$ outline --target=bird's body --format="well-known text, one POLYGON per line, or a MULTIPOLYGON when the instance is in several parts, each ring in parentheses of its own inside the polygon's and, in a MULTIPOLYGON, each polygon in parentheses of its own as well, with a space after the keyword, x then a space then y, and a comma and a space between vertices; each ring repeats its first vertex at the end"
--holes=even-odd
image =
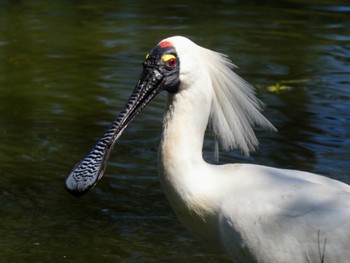
POLYGON ((86 185, 88 175, 98 180, 102 175, 106 160, 115 141, 128 124, 140 110, 137 105, 142 109, 159 90, 149 88, 153 85, 162 87, 169 92, 168 101, 163 126, 163 134, 159 149, 159 174, 163 189, 172 207, 181 221, 198 236, 226 252, 236 263, 243 262, 279 263, 286 262, 330 262, 343 263, 350 262, 350 185, 315 174, 293 170, 287 170, 251 164, 236 164, 214 165, 203 161, 202 150, 205 131, 209 121, 222 146, 227 149, 238 148, 247 153, 258 144, 251 126, 256 125, 270 129, 275 129, 260 113, 260 104, 249 85, 231 71, 232 64, 222 55, 198 46, 186 38, 180 37, 173 37, 162 41, 149 54, 145 63, 145 70, 122 114, 82 162, 77 165, 66 182, 69 191, 83 192, 93 184, 86 185), (92 175, 93 158, 98 159, 98 168, 92 175))
POLYGON ((330 179, 313 174, 292 170, 287 170, 249 164, 228 164, 220 166, 203 164, 203 167, 192 174, 192 178, 181 183, 177 180, 176 184, 171 184, 168 178, 162 178, 164 188, 170 203, 182 223, 201 238, 225 251, 235 262, 325 262, 347 262, 350 257, 349 245, 350 238, 348 234, 350 211, 350 186, 330 179))

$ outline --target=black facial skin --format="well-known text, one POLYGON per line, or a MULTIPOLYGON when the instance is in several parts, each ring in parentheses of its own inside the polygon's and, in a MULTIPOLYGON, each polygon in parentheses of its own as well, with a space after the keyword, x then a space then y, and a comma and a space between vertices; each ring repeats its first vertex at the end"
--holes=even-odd
POLYGON ((158 45, 152 49, 147 58, 145 62, 143 63, 144 67, 153 67, 158 69, 164 76, 163 90, 165 90, 171 93, 177 93, 180 82, 179 74, 180 66, 180 62, 174 47, 170 46, 163 48, 158 45), (175 66, 171 66, 166 62, 161 59, 164 54, 171 54, 175 56, 176 60, 175 66))
POLYGON ((102 178, 111 152, 117 140, 128 125, 155 96, 163 90, 173 93, 177 92, 180 83, 179 74, 180 64, 174 47, 169 44, 165 45, 161 44, 152 49, 143 65, 143 70, 137 83, 127 103, 115 121, 111 125, 90 151, 73 169, 65 181, 65 185, 68 192, 75 196, 80 196, 88 191, 102 178), (175 56, 169 60, 163 61, 163 55, 168 54, 175 56))

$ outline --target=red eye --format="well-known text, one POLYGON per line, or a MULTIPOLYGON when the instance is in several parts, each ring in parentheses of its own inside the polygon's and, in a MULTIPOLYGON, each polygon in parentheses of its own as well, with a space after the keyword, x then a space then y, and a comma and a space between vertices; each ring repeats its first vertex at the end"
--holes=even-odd
POLYGON ((172 58, 167 61, 168 66, 173 67, 175 66, 177 62, 175 58, 172 58))

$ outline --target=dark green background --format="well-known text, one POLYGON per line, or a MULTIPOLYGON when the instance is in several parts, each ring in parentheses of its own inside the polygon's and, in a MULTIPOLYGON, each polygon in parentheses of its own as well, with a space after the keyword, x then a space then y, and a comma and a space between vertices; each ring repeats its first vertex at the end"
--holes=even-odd
MULTIPOLYGON (((120 140, 110 161, 104 178, 94 190, 82 198, 74 198, 67 194, 63 186, 64 179, 76 162, 80 160, 117 115, 135 84, 142 69, 141 63, 149 50, 163 38, 174 35, 185 35, 201 45, 227 54, 239 68, 237 72, 258 88, 258 96, 267 105, 265 114, 280 131, 276 134, 257 132, 261 142, 260 149, 249 158, 244 157, 238 152, 221 153, 221 162, 249 162, 315 172, 350 183, 350 5, 345 1, 242 1, 57 1, 0 1, 0 262, 224 262, 225 257, 194 238, 177 220, 160 188, 156 167, 157 153, 165 95, 159 96, 127 130, 120 140), (289 89, 271 93, 267 87, 276 84, 288 85, 289 89)), ((209 134, 204 149, 205 159, 213 161, 213 139, 209 134)))

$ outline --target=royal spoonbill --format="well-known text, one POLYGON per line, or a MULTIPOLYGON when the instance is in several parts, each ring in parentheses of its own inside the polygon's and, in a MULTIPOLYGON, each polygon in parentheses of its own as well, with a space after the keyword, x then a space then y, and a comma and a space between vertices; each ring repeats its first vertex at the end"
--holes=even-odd
POLYGON ((119 116, 83 160, 76 165, 66 180, 66 187, 69 192, 78 197, 92 188, 103 175, 111 150, 126 127, 157 94, 164 90, 168 92, 168 98, 163 125, 163 133, 159 149, 159 176, 165 194, 178 217, 195 235, 220 248, 235 262, 292 263, 310 262, 345 263, 350 262, 350 185, 318 175, 302 171, 281 169, 251 164, 237 164, 214 165, 203 161, 202 150, 205 131, 209 121, 217 139, 225 150, 236 148, 246 153, 256 148, 258 141, 253 130, 254 125, 274 131, 273 125, 261 114, 261 104, 250 85, 232 71, 233 65, 226 56, 199 46, 185 37, 175 36, 163 40, 151 50, 143 64, 143 71, 126 105, 119 116))

